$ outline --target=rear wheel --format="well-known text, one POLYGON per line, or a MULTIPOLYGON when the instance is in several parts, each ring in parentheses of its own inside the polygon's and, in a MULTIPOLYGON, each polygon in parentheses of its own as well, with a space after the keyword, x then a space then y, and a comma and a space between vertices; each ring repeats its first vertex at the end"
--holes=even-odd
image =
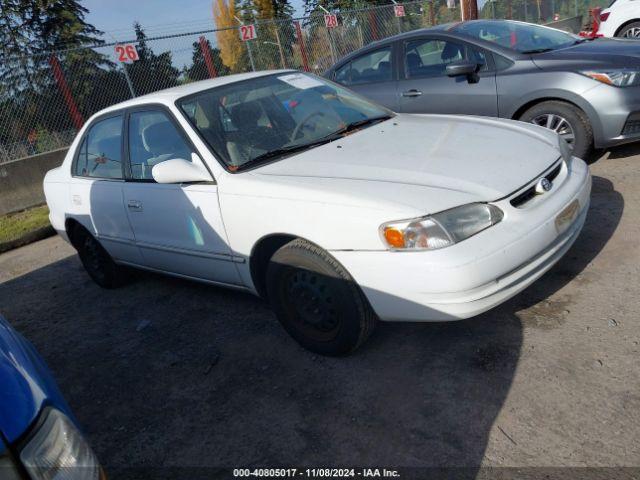
POLYGON ((535 105, 527 110, 520 118, 521 121, 529 122, 549 129, 554 131, 567 141, 573 152, 573 155, 584 159, 590 154, 593 148, 593 130, 586 114, 578 108, 568 103, 557 101, 546 101, 535 105))
POLYGON ((74 231, 73 236, 73 243, 77 250, 81 261, 85 269, 94 282, 104 288, 110 289, 115 288, 123 284, 126 276, 124 270, 115 263, 109 254, 95 238, 83 227, 77 226, 74 231))
POLYGON ((278 319, 289 334, 305 348, 319 354, 332 356, 348 354, 360 346, 369 336, 373 330, 377 320, 368 302, 355 282, 339 263, 325 251, 305 240, 297 239, 281 247, 272 257, 267 272, 267 291, 269 299, 278 319))
POLYGON ((636 21, 629 24, 622 28, 616 35, 617 37, 630 38, 636 38, 636 39, 640 38, 640 21, 636 21))

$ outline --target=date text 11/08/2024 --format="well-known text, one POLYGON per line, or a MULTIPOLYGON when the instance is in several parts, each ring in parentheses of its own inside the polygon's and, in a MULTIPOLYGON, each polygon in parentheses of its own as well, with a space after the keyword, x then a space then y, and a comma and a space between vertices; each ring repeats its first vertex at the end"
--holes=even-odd
POLYGON ((353 469, 327 468, 295 469, 297 468, 261 468, 257 469, 233 469, 233 477, 257 477, 261 478, 270 477, 292 477, 315 478, 355 478, 359 477, 368 478, 397 478, 401 476, 397 470, 374 468, 353 469))

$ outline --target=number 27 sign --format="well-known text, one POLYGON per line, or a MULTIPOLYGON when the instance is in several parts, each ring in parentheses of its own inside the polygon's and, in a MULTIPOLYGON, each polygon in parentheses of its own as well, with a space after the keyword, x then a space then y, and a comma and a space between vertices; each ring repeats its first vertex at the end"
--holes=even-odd
POLYGON ((121 44, 117 45, 114 48, 116 55, 118 62, 131 63, 140 59, 139 58, 136 48, 134 44, 121 44))
POLYGON ((240 37, 242 41, 246 41, 251 40, 257 38, 257 34, 256 30, 255 25, 251 24, 252 25, 242 25, 240 28, 240 37))

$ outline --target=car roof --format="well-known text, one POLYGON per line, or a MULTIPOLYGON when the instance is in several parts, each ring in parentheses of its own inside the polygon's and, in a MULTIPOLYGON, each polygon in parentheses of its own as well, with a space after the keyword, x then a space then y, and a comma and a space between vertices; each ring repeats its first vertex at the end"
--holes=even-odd
POLYGON ((154 103, 170 104, 183 97, 220 86, 279 73, 292 72, 296 70, 286 69, 288 70, 268 70, 257 72, 242 73, 224 76, 190 83, 157 91, 112 105, 98 112, 93 116, 99 116, 109 112, 125 108, 154 103))
POLYGON ((461 25, 469 23, 518 22, 513 20, 491 19, 479 19, 475 20, 459 21, 440 24, 435 26, 413 30, 392 36, 373 42, 358 49, 343 57, 339 60, 326 71, 332 71, 332 70, 366 51, 373 50, 377 47, 381 47, 399 40, 409 39, 431 33, 437 33, 446 35, 479 45, 481 45, 491 50, 499 52, 510 57, 518 53, 502 46, 458 33, 457 28, 461 25))

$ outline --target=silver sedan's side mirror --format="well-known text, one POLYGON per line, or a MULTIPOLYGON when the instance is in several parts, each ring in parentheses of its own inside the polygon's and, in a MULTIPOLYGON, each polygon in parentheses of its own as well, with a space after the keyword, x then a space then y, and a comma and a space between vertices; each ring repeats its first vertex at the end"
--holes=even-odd
POLYGON ((153 178, 157 183, 166 184, 206 182, 212 181, 210 173, 201 165, 182 159, 172 159, 156 164, 152 169, 152 174, 153 178))

